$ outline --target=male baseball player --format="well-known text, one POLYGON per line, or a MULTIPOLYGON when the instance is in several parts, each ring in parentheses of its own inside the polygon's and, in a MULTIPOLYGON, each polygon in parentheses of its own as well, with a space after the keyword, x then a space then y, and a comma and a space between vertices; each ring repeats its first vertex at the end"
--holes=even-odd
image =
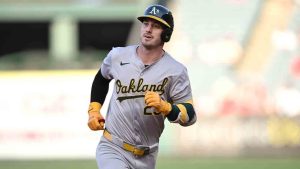
POLYGON ((97 148, 96 155, 97 164, 100 169, 154 169, 157 157, 159 140, 164 128, 164 121, 166 118, 171 122, 186 126, 192 125, 196 120, 196 115, 193 107, 190 83, 186 69, 183 65, 172 58, 167 52, 163 50, 164 43, 170 40, 174 26, 172 13, 166 7, 159 5, 151 5, 145 10, 144 15, 137 18, 141 22, 140 43, 137 45, 113 48, 104 60, 93 82, 91 92, 91 101, 88 112, 89 116, 88 125, 91 130, 104 130, 103 135, 97 148), (109 83, 111 79, 115 79, 115 85, 109 105, 106 120, 101 116, 100 110, 108 91, 109 83))

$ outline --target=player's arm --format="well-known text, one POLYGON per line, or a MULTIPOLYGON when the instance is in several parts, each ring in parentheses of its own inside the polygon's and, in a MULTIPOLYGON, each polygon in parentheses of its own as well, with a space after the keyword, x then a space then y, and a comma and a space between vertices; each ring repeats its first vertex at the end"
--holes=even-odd
POLYGON ((104 78, 101 72, 101 68, 97 73, 92 84, 91 95, 91 97, 88 112, 89 116, 88 125, 91 130, 103 130, 105 121, 103 117, 100 112, 101 107, 103 104, 109 88, 109 82, 111 81, 105 78, 104 78))
POLYGON ((196 122, 197 118, 192 101, 187 101, 187 102, 176 104, 172 104, 172 108, 171 110, 166 116, 170 122, 174 123, 178 123, 183 126, 188 126, 193 124, 196 122))
POLYGON ((188 126, 194 124, 196 121, 196 116, 194 108, 192 101, 188 101, 183 103, 177 104, 172 104, 162 99, 161 98, 158 93, 150 91, 147 91, 145 95, 145 102, 147 106, 149 106, 153 107, 158 111, 168 118, 169 121, 174 123, 178 123, 183 126, 188 126))

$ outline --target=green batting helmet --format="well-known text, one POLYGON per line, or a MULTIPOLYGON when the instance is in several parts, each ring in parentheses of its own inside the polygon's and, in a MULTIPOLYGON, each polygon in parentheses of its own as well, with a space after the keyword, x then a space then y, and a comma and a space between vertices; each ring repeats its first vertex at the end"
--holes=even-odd
POLYGON ((143 16, 139 16, 137 19, 143 22, 145 18, 150 18, 155 20, 161 23, 164 27, 164 29, 161 35, 161 37, 162 41, 167 42, 170 40, 173 30, 174 26, 174 22, 173 17, 171 11, 167 8, 161 5, 152 5, 148 7, 147 7, 145 11, 143 16))

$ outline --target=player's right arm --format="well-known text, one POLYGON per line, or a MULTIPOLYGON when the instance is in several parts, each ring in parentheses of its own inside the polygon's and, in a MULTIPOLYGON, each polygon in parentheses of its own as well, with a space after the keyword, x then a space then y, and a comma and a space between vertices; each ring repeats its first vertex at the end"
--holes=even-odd
POLYGON ((105 79, 102 75, 101 72, 101 68, 96 75, 93 82, 91 92, 91 97, 88 112, 89 116, 88 125, 91 130, 103 130, 105 121, 103 117, 100 112, 101 107, 103 104, 107 93, 109 88, 109 84, 110 80, 105 79))
POLYGON ((90 102, 88 112, 89 117, 88 124, 89 128, 92 130, 103 130, 105 121, 103 117, 100 112, 100 110, 104 102, 104 101, 109 89, 109 85, 111 78, 110 74, 111 60, 111 51, 104 60, 102 64, 93 81, 92 85, 90 102))

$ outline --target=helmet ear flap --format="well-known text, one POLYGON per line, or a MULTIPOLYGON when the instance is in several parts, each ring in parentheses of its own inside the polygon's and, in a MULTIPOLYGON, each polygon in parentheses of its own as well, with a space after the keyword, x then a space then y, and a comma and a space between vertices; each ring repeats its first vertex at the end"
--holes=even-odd
POLYGON ((161 40, 164 42, 168 42, 170 40, 173 30, 170 28, 165 28, 162 33, 161 36, 161 40))

